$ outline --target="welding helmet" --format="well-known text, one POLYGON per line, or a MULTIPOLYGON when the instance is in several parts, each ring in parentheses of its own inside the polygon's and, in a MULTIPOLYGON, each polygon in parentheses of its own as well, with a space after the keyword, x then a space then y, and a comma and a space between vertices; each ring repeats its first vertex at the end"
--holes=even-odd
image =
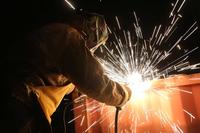
POLYGON ((95 52, 95 51, 100 45, 105 44, 108 38, 107 24, 106 23, 104 17, 98 14, 94 13, 83 13, 84 19, 82 27, 82 31, 85 37, 87 42, 86 44, 88 48, 89 48, 92 53, 95 52))

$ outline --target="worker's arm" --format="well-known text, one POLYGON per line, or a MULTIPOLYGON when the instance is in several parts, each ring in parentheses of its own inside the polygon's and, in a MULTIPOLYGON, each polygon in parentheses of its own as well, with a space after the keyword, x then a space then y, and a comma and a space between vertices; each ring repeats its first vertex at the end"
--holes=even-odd
POLYGON ((131 95, 131 91, 126 87, 110 80, 107 76, 104 75, 103 70, 101 66, 97 60, 92 56, 89 50, 86 46, 87 45, 85 41, 83 40, 81 36, 76 30, 71 29, 69 30, 71 31, 66 34, 66 41, 63 43, 67 43, 65 48, 65 52, 63 53, 61 62, 62 66, 62 70, 65 75, 78 87, 80 91, 84 93, 90 97, 95 99, 106 104, 116 106, 121 106, 126 103, 129 99, 131 95))

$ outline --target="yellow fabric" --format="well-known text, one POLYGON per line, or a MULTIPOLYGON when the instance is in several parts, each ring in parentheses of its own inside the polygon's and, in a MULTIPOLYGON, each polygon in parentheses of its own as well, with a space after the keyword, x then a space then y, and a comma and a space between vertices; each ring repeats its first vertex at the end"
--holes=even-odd
POLYGON ((73 90, 75 86, 71 83, 69 85, 60 87, 52 86, 44 86, 33 88, 33 89, 36 94, 38 98, 38 100, 46 117, 50 124, 51 122, 51 115, 55 112, 61 101, 65 95, 71 93, 73 90))

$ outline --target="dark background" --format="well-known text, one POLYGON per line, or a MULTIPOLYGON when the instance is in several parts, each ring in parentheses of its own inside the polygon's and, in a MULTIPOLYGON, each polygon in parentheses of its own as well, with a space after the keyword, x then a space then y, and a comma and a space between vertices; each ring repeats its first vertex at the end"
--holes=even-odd
MULTIPOLYGON (((148 0, 150 1, 144 0, 117 0, 119 1, 113 0, 102 0, 102 3, 98 0, 70 0, 77 9, 82 9, 86 11, 92 12, 96 12, 104 15, 109 23, 113 18, 113 16, 118 16, 126 23, 130 23, 133 15, 134 10, 141 19, 142 23, 142 27, 144 27, 145 31, 148 32, 152 30, 153 26, 165 22, 171 8, 171 2, 175 2, 175 0, 148 0)), ((67 5, 64 0, 15 0, 13 1, 8 1, 1 4, 2 6, 3 19, 0 20, 6 25, 2 25, 2 29, 6 27, 7 32, 9 29, 9 33, 17 33, 29 30, 36 27, 49 22, 55 21, 58 17, 62 16, 68 17, 68 13, 73 12, 67 5)), ((183 8, 183 19, 184 23, 189 24, 196 20, 198 21, 200 17, 200 13, 199 4, 198 0, 187 0, 183 8)))
MULTIPOLYGON (((1 20, 1 31, 0 29, 2 39, 1 56, 2 58, 5 54, 3 53, 9 53, 10 48, 11 45, 15 45, 15 40, 21 38, 29 32, 51 22, 57 22, 61 18, 68 18, 69 14, 73 12, 69 7, 64 0, 16 0, 12 1, 4 1, 2 5, 1 17, 3 17, 1 20)), ((167 22, 169 13, 172 9, 171 2, 175 3, 175 0, 116 0, 102 0, 100 3, 100 0, 71 0, 71 3, 75 6, 77 10, 82 9, 89 12, 95 12, 104 15, 109 26, 116 24, 114 17, 118 16, 122 26, 125 28, 132 28, 133 16, 133 11, 135 11, 140 20, 140 24, 143 30, 143 35, 149 38, 151 34, 155 25, 163 24, 164 26, 167 22)), ((188 27, 194 23, 194 21, 198 21, 198 27, 200 23, 200 9, 198 0, 187 0, 183 7, 182 12, 183 17, 178 25, 178 29, 180 34, 187 30, 188 27)), ((200 46, 200 34, 199 29, 195 34, 186 41, 183 48, 190 49, 196 46, 200 46)), ((194 53, 190 56, 192 62, 199 62, 199 57, 200 49, 194 53)))
MULTIPOLYGON (((28 33, 42 26, 52 22, 58 22, 60 18, 64 17, 68 18, 69 14, 74 11, 68 7, 64 0, 16 0, 10 1, 8 0, 1 3, 1 10, 2 15, 0 20, 2 24, 0 29, 1 35, 1 47, 0 52, 1 62, 7 59, 6 55, 13 56, 11 50, 14 45, 16 51, 21 48, 19 43, 14 43, 18 40, 24 36, 28 33)), ((133 11, 135 11, 140 19, 140 23, 142 27, 144 35, 148 37, 151 35, 154 25, 165 24, 170 11, 171 11, 171 2, 176 2, 172 0, 102 0, 102 3, 98 0, 71 0, 71 1, 77 9, 82 9, 89 12, 95 12, 104 15, 108 24, 112 26, 115 22, 114 17, 118 16, 121 23, 124 28, 130 28, 133 21, 133 11)), ((199 27, 200 23, 200 5, 198 0, 187 0, 183 8, 182 12, 183 16, 182 20, 179 24, 180 34, 188 28, 196 20, 199 27)), ((199 29, 195 34, 186 41, 184 47, 187 49, 191 49, 196 46, 200 46, 200 34, 199 29)), ((62 108, 66 103, 61 102, 61 105, 54 116, 55 118, 55 128, 63 129, 62 121, 60 121, 63 117, 63 112, 64 108, 62 108)), ((193 63, 200 62, 200 50, 196 51, 190 55, 189 60, 193 63)), ((69 111, 66 120, 71 119, 72 115, 69 111)), ((188 71, 187 73, 195 73, 200 71, 188 71)), ((67 129, 70 128, 74 125, 68 125, 67 129)), ((66 104, 71 108, 70 102, 66 104)))

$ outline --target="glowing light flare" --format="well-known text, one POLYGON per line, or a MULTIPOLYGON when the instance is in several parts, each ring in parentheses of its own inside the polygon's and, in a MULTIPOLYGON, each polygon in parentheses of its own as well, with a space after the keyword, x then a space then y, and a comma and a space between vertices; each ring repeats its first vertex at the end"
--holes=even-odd
POLYGON ((75 7, 67 0, 64 1, 69 5, 67 6, 71 6, 69 7, 73 9, 74 11, 75 9, 75 7))
POLYGON ((140 100, 145 98, 146 92, 151 88, 149 88, 151 84, 150 85, 150 81, 143 81, 142 76, 141 74, 137 72, 133 72, 133 73, 127 76, 128 87, 132 90, 132 99, 134 100, 138 99, 137 100, 141 99, 140 100))

